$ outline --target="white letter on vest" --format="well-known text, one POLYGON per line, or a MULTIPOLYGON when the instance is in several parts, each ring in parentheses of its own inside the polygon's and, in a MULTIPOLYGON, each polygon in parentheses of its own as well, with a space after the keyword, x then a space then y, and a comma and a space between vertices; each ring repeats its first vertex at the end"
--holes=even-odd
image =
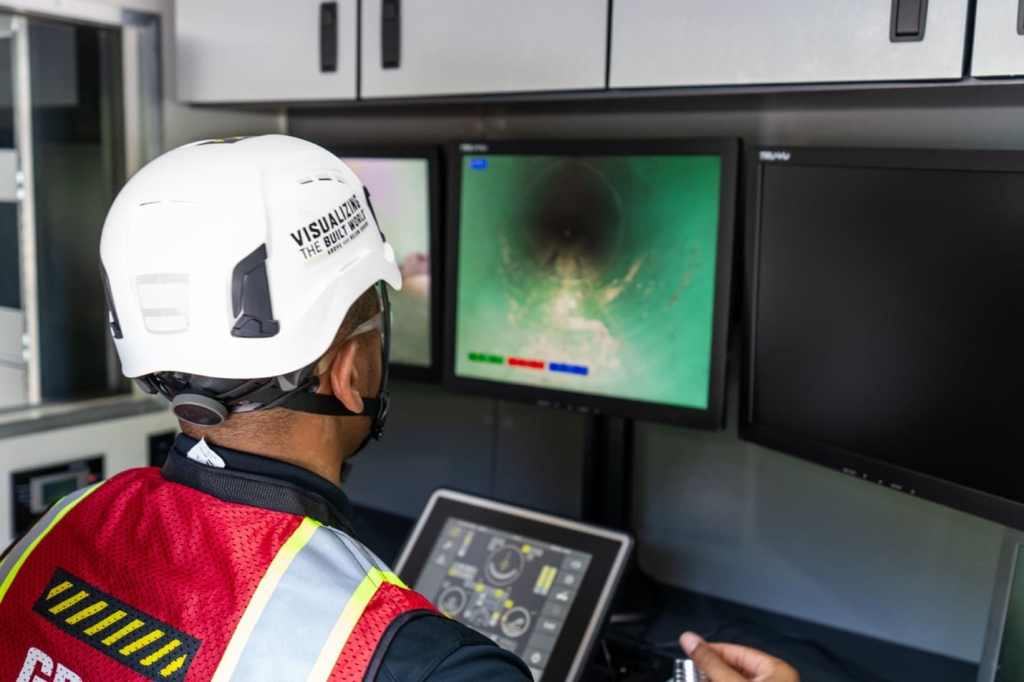
POLYGON ((34 647, 30 647, 27 654, 24 664, 18 677, 16 682, 49 682, 48 677, 53 673, 54 665, 53 660, 46 654, 40 650, 34 647), (40 677, 35 675, 38 663, 41 672, 48 678, 40 677))

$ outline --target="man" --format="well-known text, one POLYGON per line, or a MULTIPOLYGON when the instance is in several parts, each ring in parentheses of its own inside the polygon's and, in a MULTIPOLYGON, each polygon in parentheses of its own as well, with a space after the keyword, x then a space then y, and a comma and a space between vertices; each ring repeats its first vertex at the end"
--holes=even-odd
MULTIPOLYGON (((387 412, 388 304, 385 283, 397 289, 402 285, 394 254, 376 223, 367 191, 346 165, 319 147, 288 136, 270 136, 198 142, 169 152, 135 175, 117 197, 104 225, 101 248, 111 330, 124 372, 146 391, 168 398, 183 427, 164 468, 131 470, 62 499, 0 562, 0 680, 71 682, 98 680, 420 680, 524 682, 530 675, 523 663, 472 630, 441 616, 352 536, 349 505, 340 488, 345 462, 382 433, 387 412)), ((731 682, 708 647, 694 647, 718 682, 731 682)), ((790 682, 787 677, 760 677, 771 682, 790 682)))

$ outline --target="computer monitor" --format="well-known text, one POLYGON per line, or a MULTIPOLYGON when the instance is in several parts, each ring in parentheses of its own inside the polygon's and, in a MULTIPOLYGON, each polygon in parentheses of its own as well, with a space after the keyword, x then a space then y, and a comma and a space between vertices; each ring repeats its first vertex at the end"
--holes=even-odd
POLYGON ((754 152, 746 254, 745 356, 742 437, 832 467, 852 476, 1024 529, 1024 429, 1020 428, 1022 362, 1021 311, 1024 300, 1024 153, 949 151, 840 150, 769 148, 754 152))
POLYGON ((403 278, 402 291, 389 292, 392 309, 391 365, 394 376, 411 379, 437 379, 440 374, 440 255, 440 227, 441 197, 439 171, 439 151, 435 148, 380 148, 335 147, 331 149, 351 167, 369 189, 375 214, 388 241, 394 247, 403 278))
POLYGON ((732 262, 738 142, 726 140, 689 141, 513 142, 461 144, 453 150, 448 234, 446 382, 455 389, 547 405, 711 428, 722 425, 732 262))

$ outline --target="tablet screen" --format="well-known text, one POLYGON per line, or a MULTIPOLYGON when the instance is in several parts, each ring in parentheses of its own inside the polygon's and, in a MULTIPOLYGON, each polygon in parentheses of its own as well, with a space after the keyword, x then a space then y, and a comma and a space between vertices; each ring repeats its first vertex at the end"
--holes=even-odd
POLYGON ((603 623, 632 545, 631 539, 623 533, 450 490, 439 490, 431 497, 396 565, 398 574, 447 616, 471 627, 523 660, 537 682, 569 682, 579 679, 603 623))
POLYGON ((444 613, 483 633, 502 647, 515 653, 529 665, 536 679, 540 678, 561 633, 567 616, 592 560, 592 554, 451 517, 445 524, 432 549, 429 560, 416 587, 444 613))

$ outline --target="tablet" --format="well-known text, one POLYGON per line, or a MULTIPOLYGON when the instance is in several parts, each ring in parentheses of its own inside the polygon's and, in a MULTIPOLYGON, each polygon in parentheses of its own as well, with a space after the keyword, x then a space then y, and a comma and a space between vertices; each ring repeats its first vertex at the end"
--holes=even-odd
POLYGON ((626 534, 442 488, 431 496, 395 566, 403 580, 434 603, 442 613, 472 627, 524 660, 538 682, 577 681, 603 624, 632 547, 632 539, 626 534))

